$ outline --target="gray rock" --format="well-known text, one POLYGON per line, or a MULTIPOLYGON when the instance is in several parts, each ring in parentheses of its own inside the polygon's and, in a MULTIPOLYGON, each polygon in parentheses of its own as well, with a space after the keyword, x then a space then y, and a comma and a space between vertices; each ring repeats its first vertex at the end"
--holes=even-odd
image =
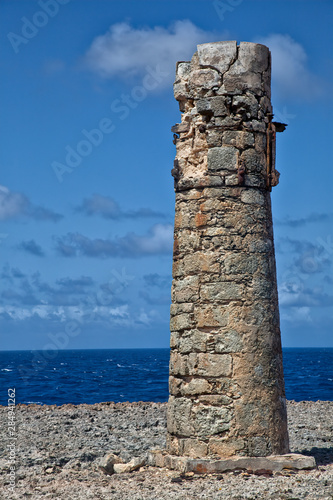
POLYGON ((193 407, 191 418, 193 419, 193 426, 199 438, 203 438, 222 433, 224 431, 229 429, 230 427, 231 414, 230 409, 223 407, 218 408, 213 406, 198 405, 193 407))
POLYGON ((264 45, 248 42, 240 42, 238 53, 238 59, 240 63, 246 72, 249 71, 257 73, 261 73, 267 70, 270 60, 270 52, 268 48, 264 45))
POLYGON ((173 87, 174 95, 175 99, 179 101, 184 100, 191 97, 191 92, 190 92, 186 83, 180 82, 182 83, 174 83, 173 87))
POLYGON ((191 73, 190 82, 194 87, 199 87, 206 90, 211 89, 220 85, 221 79, 219 74, 216 70, 212 69, 199 69, 201 70, 196 70, 191 73))
POLYGON ((247 174, 261 174, 266 173, 266 156, 262 151, 258 153, 255 149, 251 148, 246 150, 242 153, 240 157, 240 162, 244 165, 247 174))
POLYGON ((201 99, 196 100, 196 107, 199 114, 206 115, 212 115, 220 117, 221 116, 227 116, 228 112, 225 102, 225 98, 221 96, 214 97, 207 98, 201 99))
POLYGON ((114 465, 117 464, 121 464, 123 463, 122 459, 118 456, 112 453, 110 453, 101 460, 99 468, 104 474, 109 475, 113 474, 114 472, 114 465))
POLYGON ((197 365, 190 374, 193 375, 198 375, 210 377, 228 377, 231 375, 232 367, 232 359, 231 355, 227 354, 211 353, 198 353, 197 358, 197 365))
POLYGON ((248 114, 247 118, 257 118, 259 105, 257 99, 253 95, 249 94, 248 95, 234 96, 232 100, 232 109, 233 113, 238 114, 248 114))
POLYGON ((219 72, 224 73, 230 66, 236 58, 237 50, 237 41, 223 41, 219 42, 200 44, 197 46, 199 62, 200 66, 208 66, 213 67, 219 71, 219 72))
POLYGON ((179 62, 177 63, 176 72, 177 76, 182 80, 188 80, 191 70, 191 63, 189 62, 179 62))
POLYGON ((174 432, 178 432, 184 436, 190 436, 193 431, 190 425, 190 418, 192 403, 190 399, 186 398, 176 398, 170 395, 168 406, 168 431, 172 433, 174 432))
POLYGON ((208 150, 207 156, 208 170, 215 171, 228 170, 235 171, 237 166, 238 151, 235 147, 231 146, 223 146, 219 147, 214 147, 208 150))
POLYGON ((205 300, 212 300, 223 301, 236 300, 241 298, 243 288, 241 284, 228 281, 217 283, 212 284, 202 285, 201 290, 201 297, 205 300))
POLYGON ((222 133, 222 145, 229 145, 234 146, 241 149, 244 149, 248 147, 252 147, 254 144, 254 137, 253 133, 245 131, 227 130, 222 133))
POLYGON ((145 465, 146 461, 144 458, 134 457, 136 458, 131 459, 131 461, 127 463, 120 463, 114 464, 114 473, 118 474, 123 473, 129 473, 139 469, 141 467, 145 465))
MULTIPOLYGON (((236 456, 225 459, 215 461, 210 459, 195 459, 187 457, 173 457, 158 451, 149 453, 148 463, 154 466, 167 467, 178 470, 184 473, 190 471, 209 474, 218 473, 235 470, 263 471, 272 472, 278 472, 284 469, 290 470, 294 469, 298 470, 305 469, 316 469, 316 464, 314 458, 302 455, 295 454, 291 454, 263 457, 242 457, 236 456)), ((275 495, 268 498, 277 498, 275 495)), ((285 477, 282 482, 285 484, 285 477)), ((328 497, 319 497, 322 498, 330 498, 328 497)))
POLYGON ((226 99, 221 96, 218 96, 210 98, 211 106, 214 116, 218 117, 222 116, 226 116, 228 114, 228 110, 226 104, 226 99))
POLYGON ((259 191, 256 189, 247 189, 247 190, 241 192, 241 198, 242 202, 252 204, 264 205, 265 203, 265 198, 263 194, 259 191))

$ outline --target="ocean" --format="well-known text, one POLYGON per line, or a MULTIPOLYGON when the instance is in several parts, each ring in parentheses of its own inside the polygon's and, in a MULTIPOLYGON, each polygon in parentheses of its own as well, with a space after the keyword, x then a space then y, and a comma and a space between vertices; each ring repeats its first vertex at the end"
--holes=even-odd
MULTIPOLYGON (((85 403, 90 404, 109 401, 120 402, 146 401, 165 402, 168 398, 168 375, 169 349, 105 349, 101 350, 63 350, 46 352, 42 351, 0 351, 0 405, 8 405, 8 388, 15 388, 16 404, 21 403, 53 404, 60 405, 68 403, 77 404, 85 403)), ((300 401, 333 400, 333 348, 285 348, 283 350, 286 399, 300 401)))

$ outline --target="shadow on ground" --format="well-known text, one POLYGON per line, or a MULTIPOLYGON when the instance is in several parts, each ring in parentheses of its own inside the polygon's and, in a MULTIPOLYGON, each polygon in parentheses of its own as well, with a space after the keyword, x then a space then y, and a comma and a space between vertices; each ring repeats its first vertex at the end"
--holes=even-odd
POLYGON ((307 456, 312 456, 315 458, 317 465, 324 465, 333 464, 333 447, 327 448, 322 448, 314 447, 309 450, 309 449, 302 450, 300 453, 307 456))

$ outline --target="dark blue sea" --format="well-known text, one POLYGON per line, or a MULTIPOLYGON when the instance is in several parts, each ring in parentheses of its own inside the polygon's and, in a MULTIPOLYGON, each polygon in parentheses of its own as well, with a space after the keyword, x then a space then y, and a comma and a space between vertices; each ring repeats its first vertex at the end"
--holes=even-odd
MULTIPOLYGON (((77 404, 84 403, 92 404, 99 402, 148 401, 163 402, 168 400, 168 373, 169 349, 109 349, 107 350, 63 350, 46 352, 40 351, 5 351, 0 353, 0 405, 7 405, 9 388, 15 388, 16 404, 21 403, 53 404, 60 405, 67 403, 77 404)), ((302 401, 333 400, 333 348, 287 348, 283 350, 286 397, 290 400, 302 401)))

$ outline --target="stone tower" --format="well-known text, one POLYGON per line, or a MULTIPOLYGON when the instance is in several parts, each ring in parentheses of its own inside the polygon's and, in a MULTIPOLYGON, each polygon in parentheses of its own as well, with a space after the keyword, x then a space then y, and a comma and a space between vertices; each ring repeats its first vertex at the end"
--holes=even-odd
POLYGON ((178 62, 174 92, 182 113, 181 123, 172 127, 177 154, 172 173, 175 180, 176 204, 174 242, 171 323, 170 396, 168 406, 168 425, 167 450, 169 454, 195 458, 241 456, 262 457, 289 452, 284 386, 270 193, 272 187, 278 183, 278 174, 275 170, 275 131, 284 131, 284 125, 274 122, 270 97, 271 58, 267 46, 251 43, 228 41, 200 45, 190 62, 178 62))

